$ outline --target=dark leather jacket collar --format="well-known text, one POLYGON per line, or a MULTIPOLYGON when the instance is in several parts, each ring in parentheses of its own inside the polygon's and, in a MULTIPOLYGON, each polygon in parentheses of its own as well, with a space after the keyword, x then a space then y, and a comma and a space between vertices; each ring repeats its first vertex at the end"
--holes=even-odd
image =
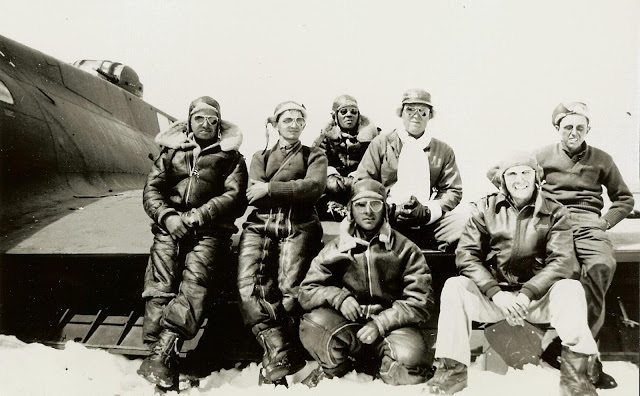
MULTIPOLYGON (((532 206, 534 211, 533 215, 535 216, 539 213, 541 214, 548 215, 552 213, 547 200, 539 187, 535 191, 536 196, 533 204, 529 203, 526 207, 532 206)), ((496 204, 496 211, 500 207, 504 205, 515 207, 511 200, 505 193, 501 191, 498 195, 498 198, 496 204)))

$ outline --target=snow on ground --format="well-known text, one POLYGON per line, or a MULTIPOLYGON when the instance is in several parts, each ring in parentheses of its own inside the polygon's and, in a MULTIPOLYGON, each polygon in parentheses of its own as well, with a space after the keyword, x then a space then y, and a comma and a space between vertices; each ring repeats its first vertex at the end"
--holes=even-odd
MULTIPOLYGON (((11 336, 0 335, 0 394, 4 396, 21 395, 155 395, 155 388, 137 375, 136 370, 140 364, 140 359, 132 360, 100 350, 92 350, 73 342, 67 342, 65 350, 59 350, 35 343, 26 344, 11 336)), ((294 395, 382 395, 391 393, 395 396, 425 395, 424 385, 393 387, 363 374, 350 373, 345 378, 322 381, 316 389, 310 390, 298 382, 315 367, 315 363, 308 363, 304 370, 289 378, 290 388, 257 387, 258 368, 255 363, 242 370, 233 369, 216 372, 201 380, 199 386, 181 391, 180 395, 294 395)), ((559 372, 548 367, 528 366, 523 370, 511 370, 504 376, 480 370, 472 366, 469 379, 469 387, 461 392, 459 396, 476 395, 558 395, 559 372)), ((636 365, 626 362, 604 362, 605 370, 616 378, 619 385, 616 389, 598 392, 602 396, 639 395, 639 371, 636 365)), ((166 392, 167 396, 177 395, 179 392, 166 392)))

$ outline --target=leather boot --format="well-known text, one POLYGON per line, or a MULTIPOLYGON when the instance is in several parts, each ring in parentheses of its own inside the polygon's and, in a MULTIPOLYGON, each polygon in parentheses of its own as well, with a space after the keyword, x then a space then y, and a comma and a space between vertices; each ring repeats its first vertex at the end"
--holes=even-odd
POLYGON ((267 381, 274 383, 288 375, 295 373, 304 367, 306 363, 302 358, 300 354, 293 349, 291 343, 282 327, 269 328, 258 333, 258 341, 263 348, 264 352, 262 361, 263 369, 262 374, 267 381))
POLYGON ((604 372, 601 360, 597 357, 594 356, 594 358, 590 359, 589 366, 587 370, 587 374, 590 381, 597 389, 611 389, 617 387, 617 383, 614 378, 610 375, 604 372))
POLYGON ((265 374, 265 370, 264 368, 260 368, 259 373, 258 385, 260 386, 264 385, 283 386, 288 389, 288 382, 285 376, 277 380, 273 380, 273 381, 266 378, 265 374))
POLYGON ((160 334, 157 341, 152 344, 150 354, 145 358, 137 372, 140 375, 152 383, 164 388, 172 388, 178 379, 177 362, 177 358, 181 343, 178 334, 169 330, 164 329, 160 334))
POLYGON ((596 389, 590 381, 587 375, 587 369, 589 365, 589 357, 593 359, 593 355, 588 355, 572 351, 568 347, 563 346, 560 359, 561 363, 560 372, 560 393, 564 396, 597 396, 596 389))
POLYGON ((560 356, 562 349, 562 343, 559 337, 555 337, 552 341, 543 352, 540 357, 540 358, 554 368, 560 370, 560 356))
MULTIPOLYGON (((613 377, 603 371, 602 363, 599 358, 590 359, 590 362, 587 373, 590 381, 597 389, 611 389, 617 387, 617 383, 613 377)), ((557 336, 549 345, 546 350, 542 354, 540 358, 556 369, 560 369, 560 357, 562 346, 560 339, 557 336)))
POLYGON ((450 395, 460 391, 467 387, 467 366, 455 360, 447 358, 439 358, 436 362, 436 371, 432 378, 426 383, 429 390, 432 394, 445 394, 450 395))
POLYGON ((300 382, 305 385, 309 388, 315 388, 322 379, 329 378, 333 378, 326 374, 321 367, 318 367, 311 371, 307 377, 300 382))

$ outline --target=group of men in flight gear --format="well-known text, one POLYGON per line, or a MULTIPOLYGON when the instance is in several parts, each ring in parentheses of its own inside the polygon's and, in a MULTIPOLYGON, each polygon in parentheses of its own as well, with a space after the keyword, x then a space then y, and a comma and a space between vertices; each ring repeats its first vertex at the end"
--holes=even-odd
POLYGON ((453 211, 462 199, 462 183, 452 148, 425 131, 435 111, 429 92, 414 88, 404 92, 397 113, 403 124, 384 134, 360 111, 355 97, 340 95, 332 104, 331 120, 311 147, 301 144, 300 136, 306 125, 307 109, 295 101, 280 102, 266 123, 280 135, 276 145, 254 154, 248 170, 238 149, 243 137, 238 127, 221 118, 219 102, 205 96, 192 101, 186 121, 178 122, 155 138, 163 148, 150 173, 144 191, 144 208, 153 221, 154 240, 145 277, 144 340, 152 350, 137 372, 160 387, 174 387, 177 376, 176 360, 181 341, 194 337, 202 321, 212 273, 228 251, 235 220, 251 206, 239 243, 237 286, 241 316, 263 349, 260 384, 286 384, 286 377, 305 367, 305 351, 320 364, 303 382, 312 387, 324 378, 339 377, 373 359, 373 373, 388 384, 426 383, 433 393, 452 394, 466 387, 471 320, 521 325, 525 322, 550 322, 557 331, 562 394, 596 394, 595 387, 614 387, 616 382, 602 371, 595 339, 604 318, 604 297, 615 270, 612 247, 605 231, 626 217, 633 207, 633 198, 609 155, 585 143, 590 117, 586 105, 578 102, 558 105, 551 119, 561 136, 560 142, 533 155, 521 153, 506 159, 487 174, 500 190, 479 201, 468 211, 453 211), (425 326, 434 304, 430 270, 419 247, 455 252, 460 276, 448 280, 442 292, 433 374, 433 354, 425 326), (323 246, 320 218, 341 221, 338 236, 323 246), (602 184, 613 204, 603 217, 602 184))

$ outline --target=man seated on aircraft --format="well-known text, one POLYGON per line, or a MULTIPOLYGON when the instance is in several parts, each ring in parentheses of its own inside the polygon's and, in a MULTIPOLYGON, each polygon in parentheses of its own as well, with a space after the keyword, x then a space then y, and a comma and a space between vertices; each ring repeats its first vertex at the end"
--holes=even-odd
POLYGON ((216 100, 205 96, 190 103, 187 120, 176 123, 155 138, 164 148, 149 174, 143 195, 145 211, 153 220, 152 228, 154 239, 145 276, 143 296, 146 302, 143 329, 143 341, 150 346, 151 352, 137 372, 151 382, 165 388, 175 386, 177 377, 176 360, 182 341, 194 338, 204 319, 203 314, 213 271, 230 252, 230 237, 237 229, 233 223, 246 209, 247 170, 244 158, 238 151, 242 138, 240 131, 232 124, 221 120, 220 106, 216 100))
POLYGON ((300 288, 300 304, 308 313, 303 316, 300 327, 300 336, 302 343, 319 365, 302 383, 314 388, 321 379, 343 376, 352 369, 354 361, 365 362, 374 358, 377 375, 386 383, 397 385, 423 383, 428 377, 432 361, 428 339, 423 327, 433 306, 431 275, 423 254, 415 244, 390 227, 387 216, 386 188, 380 183, 370 178, 355 183, 352 189, 348 215, 342 222, 340 235, 329 242, 314 260, 300 288))
POLYGON ((264 351, 259 380, 260 384, 287 385, 285 376, 297 372, 306 364, 298 336, 298 323, 300 312, 298 301, 299 285, 308 270, 310 262, 320 249, 323 231, 315 209, 316 202, 325 189, 327 160, 321 149, 304 146, 299 139, 306 125, 306 107, 292 101, 287 101, 277 105, 267 124, 268 128, 276 128, 280 138, 273 147, 255 153, 252 159, 249 172, 250 179, 247 195, 250 204, 255 207, 247 219, 239 244, 238 271, 238 285, 240 301, 240 310, 245 324, 249 326, 264 351))
POLYGON ((349 190, 352 183, 351 174, 355 171, 371 140, 379 134, 379 129, 371 123, 369 119, 360 112, 356 99, 349 95, 340 95, 333 101, 330 121, 315 141, 313 146, 323 149, 328 159, 327 178, 327 185, 324 194, 318 202, 317 207, 320 220, 342 221, 346 214, 345 206, 349 197, 349 190))
POLYGON ((429 120, 433 118, 435 112, 430 93, 422 89, 409 89, 402 95, 401 107, 396 111, 403 124, 388 133, 379 135, 371 142, 360 163, 355 176, 356 180, 368 178, 380 181, 388 190, 388 202, 391 208, 390 218, 391 226, 405 235, 422 247, 438 248, 442 250, 451 250, 465 222, 455 222, 459 227, 450 227, 452 218, 449 213, 460 203, 462 195, 461 179, 453 150, 445 143, 430 136, 426 129, 429 120))
POLYGON ((568 210, 558 202, 547 197, 540 189, 541 168, 530 154, 519 153, 503 161, 497 174, 501 184, 500 191, 489 195, 477 202, 460 238, 456 253, 456 263, 461 275, 447 280, 442 292, 435 355, 437 359, 435 376, 426 383, 433 394, 454 394, 467 386, 467 369, 470 363, 470 339, 471 321, 494 323, 503 320, 513 326, 523 325, 525 320, 532 323, 550 323, 557 331, 562 341, 560 388, 562 395, 597 395, 588 377, 587 367, 594 362, 598 352, 587 323, 585 294, 580 283, 569 278, 577 275, 578 267, 575 256, 568 210))
MULTIPOLYGON (((576 255, 581 268, 580 281, 584 288, 587 301, 588 319, 593 336, 597 337, 605 319, 605 297, 614 275, 616 267, 612 244, 606 232, 627 216, 633 210, 634 199, 615 163, 609 154, 586 143, 585 139, 590 130, 590 115, 587 105, 581 102, 560 103, 552 112, 552 124, 559 133, 560 142, 543 148, 536 152, 536 157, 542 168, 545 182, 542 187, 546 194, 566 206, 571 214, 569 218, 573 233, 576 255), (602 185, 606 188, 611 205, 605 214, 601 215, 604 203, 602 196, 602 185)), ((611 376, 602 372, 602 363, 598 360, 594 384, 599 388, 612 388, 618 385, 611 376)), ((556 363, 560 347, 560 340, 556 338, 548 348, 543 357, 552 364, 556 363)))

